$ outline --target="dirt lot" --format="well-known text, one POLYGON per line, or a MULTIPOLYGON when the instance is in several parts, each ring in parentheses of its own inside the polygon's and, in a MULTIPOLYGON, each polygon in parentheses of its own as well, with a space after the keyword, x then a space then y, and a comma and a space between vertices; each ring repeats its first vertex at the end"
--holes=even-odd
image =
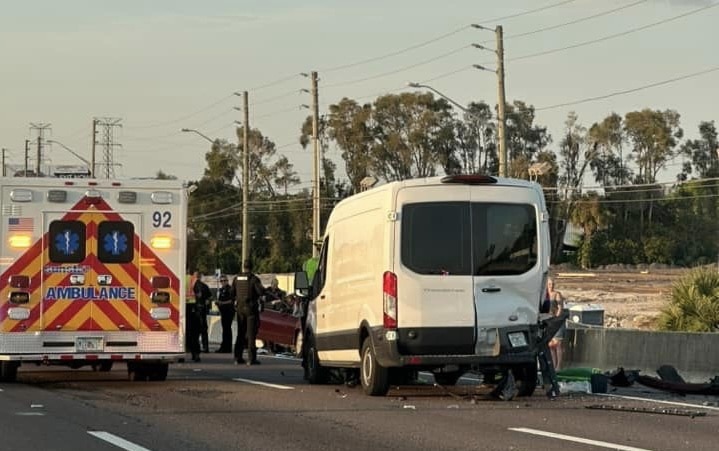
POLYGON ((655 329, 655 323, 670 291, 673 282, 687 270, 681 269, 642 267, 635 268, 629 267, 610 268, 592 271, 586 271, 565 267, 556 267, 551 270, 557 289, 561 291, 568 303, 597 304, 604 308, 605 326, 648 330, 655 329))

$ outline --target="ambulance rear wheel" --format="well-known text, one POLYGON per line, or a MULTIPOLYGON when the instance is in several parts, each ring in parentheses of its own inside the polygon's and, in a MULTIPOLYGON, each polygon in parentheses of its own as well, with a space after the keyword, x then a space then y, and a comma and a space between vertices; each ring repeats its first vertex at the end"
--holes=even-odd
POLYGON ((377 360, 372 349, 370 338, 365 338, 362 348, 360 377, 362 386, 365 393, 372 396, 385 396, 389 389, 389 369, 381 366, 377 360))
POLYGON ((166 381, 169 367, 169 363, 156 363, 149 366, 148 371, 148 377, 150 381, 166 381))
POLYGON ((4 361, 0 363, 0 382, 15 382, 17 377, 17 371, 20 363, 9 361, 4 361))

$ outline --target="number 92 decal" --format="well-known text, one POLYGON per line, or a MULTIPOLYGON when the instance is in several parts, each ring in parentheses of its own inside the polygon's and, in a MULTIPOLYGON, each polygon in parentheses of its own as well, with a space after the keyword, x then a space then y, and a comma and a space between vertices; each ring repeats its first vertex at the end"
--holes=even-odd
POLYGON ((162 227, 163 228, 167 228, 171 227, 171 219, 172 217, 171 212, 167 211, 162 212, 158 211, 154 211, 152 215, 152 226, 156 228, 162 227))

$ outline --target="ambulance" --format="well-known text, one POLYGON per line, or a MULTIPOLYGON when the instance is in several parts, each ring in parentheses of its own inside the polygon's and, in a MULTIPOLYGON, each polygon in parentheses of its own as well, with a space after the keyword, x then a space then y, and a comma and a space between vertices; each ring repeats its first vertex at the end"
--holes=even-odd
POLYGON ((99 371, 109 371, 115 363, 125 362, 132 380, 166 380, 169 364, 184 357, 184 331, 185 281, 187 202, 189 190, 176 180, 134 180, 38 178, 0 178, 0 382, 14 382, 21 364, 60 365, 78 368, 88 365, 99 371))

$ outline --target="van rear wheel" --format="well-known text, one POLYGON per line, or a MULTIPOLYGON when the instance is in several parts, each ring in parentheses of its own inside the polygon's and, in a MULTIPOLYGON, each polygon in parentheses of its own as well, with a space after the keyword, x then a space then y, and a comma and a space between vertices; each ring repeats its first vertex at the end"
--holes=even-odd
POLYGON ((362 348, 361 377, 361 383, 364 391, 367 395, 376 396, 383 396, 388 392, 389 386, 389 370, 379 365, 372 349, 370 338, 365 338, 362 348))

